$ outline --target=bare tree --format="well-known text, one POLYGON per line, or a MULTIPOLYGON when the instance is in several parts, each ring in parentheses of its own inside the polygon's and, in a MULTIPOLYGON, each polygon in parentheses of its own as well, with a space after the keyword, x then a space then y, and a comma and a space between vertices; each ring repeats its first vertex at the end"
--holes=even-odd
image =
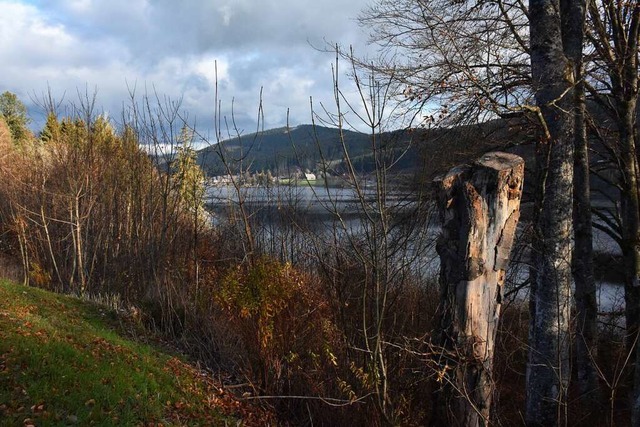
MULTIPOLYGON (((583 394, 597 394, 597 376, 593 364, 596 342, 596 303, 592 261, 593 257, 589 191, 589 168, 584 120, 585 108, 582 80, 582 47, 585 5, 580 2, 549 3, 556 16, 539 17, 539 3, 499 0, 495 2, 402 1, 396 2, 382 0, 362 15, 361 24, 374 26, 371 40, 381 45, 383 57, 372 66, 394 74, 405 101, 417 103, 420 108, 439 106, 435 120, 450 123, 485 120, 494 117, 509 117, 528 112, 533 113, 540 125, 543 142, 537 147, 536 211, 542 214, 536 228, 541 239, 535 243, 532 273, 532 317, 557 324, 558 331, 551 340, 533 331, 539 324, 532 322, 532 360, 537 360, 538 346, 550 345, 542 360, 559 360, 564 369, 560 383, 566 386, 568 370, 570 279, 570 236, 563 234, 562 249, 549 251, 554 245, 542 243, 560 228, 571 231, 570 220, 566 218, 567 211, 553 212, 554 197, 572 195, 568 185, 573 182, 569 163, 573 152, 566 142, 572 140, 578 148, 576 175, 576 246, 580 257, 576 259, 576 292, 579 323, 577 341, 580 388, 583 394), (560 61, 568 65, 555 86, 549 83, 551 78, 544 62, 558 62, 548 67, 560 67, 560 61), (539 51, 549 39, 537 39, 534 52, 533 34, 547 36, 557 33, 557 45, 546 52, 539 51), (534 53, 539 56, 533 70, 539 74, 533 79, 529 62, 534 63, 534 53), (557 29, 546 25, 547 20, 557 20, 557 29), (546 315, 543 306, 556 312, 551 318, 546 315), (529 25, 538 27, 529 34, 529 25), (544 288, 539 293, 536 281, 544 288), (560 266, 564 273, 555 275, 560 266), (564 214, 555 219, 555 213, 564 214)), ((552 364, 546 365, 545 369, 555 369, 552 364)), ((541 378, 530 374, 529 379, 541 378)))
POLYGON ((371 41, 380 47, 380 57, 373 60, 359 59, 361 66, 374 68, 379 75, 393 76, 397 96, 406 103, 422 110, 425 119, 448 123, 472 123, 522 112, 533 104, 530 81, 527 3, 519 1, 472 2, 390 0, 378 0, 373 6, 363 12, 359 20, 360 24, 371 29, 371 41))
POLYGON ((601 396, 595 362, 597 355, 597 309, 596 286, 594 274, 593 236, 592 227, 589 144, 587 132, 587 115, 583 50, 585 35, 585 23, 587 10, 590 0, 584 2, 561 2, 563 17, 563 43, 567 58, 574 64, 575 84, 573 93, 574 139, 574 170, 573 183, 574 187, 573 214, 575 249, 572 262, 575 287, 576 317, 576 328, 575 343, 576 349, 577 383, 580 395, 579 399, 584 410, 591 411, 601 396))
POLYGON ((572 60, 575 55, 572 44, 574 36, 584 31, 584 3, 576 2, 565 3, 555 0, 536 0, 530 2, 531 66, 535 98, 544 120, 546 137, 538 143, 537 152, 543 154, 544 161, 537 164, 538 184, 544 187, 537 204, 534 243, 533 277, 530 301, 531 320, 529 361, 527 367, 527 400, 526 421, 528 425, 557 425, 566 419, 566 403, 569 377, 570 313, 571 296, 572 214, 572 199, 573 181, 574 105, 575 64, 572 60))
POLYGON ((608 146, 612 162, 619 171, 619 178, 616 184, 620 191, 620 225, 614 233, 618 235, 624 259, 624 275, 627 333, 629 346, 634 342, 640 323, 640 292, 638 286, 640 274, 640 209, 638 184, 640 171, 638 161, 636 120, 638 97, 638 45, 640 33, 640 5, 637 1, 621 2, 604 0, 591 2, 589 9, 589 30, 587 38, 593 51, 588 65, 592 68, 588 88, 594 100, 605 113, 612 119, 617 137, 615 143, 608 146))
MULTIPOLYGON (((402 225, 402 205, 409 204, 406 200, 394 198, 391 172, 396 163, 406 154, 413 141, 407 140, 395 140, 385 131, 394 113, 390 101, 391 79, 387 76, 378 76, 375 70, 362 73, 357 70, 355 62, 349 62, 358 98, 355 102, 345 96, 338 79, 339 61, 337 57, 334 72, 334 108, 330 111, 323 106, 324 115, 314 113, 314 120, 339 128, 341 155, 346 186, 356 199, 353 208, 357 213, 356 226, 347 220, 336 199, 332 197, 327 186, 319 191, 325 191, 329 199, 325 206, 333 218, 334 230, 322 246, 329 244, 338 259, 349 260, 359 278, 352 289, 360 294, 354 298, 361 311, 356 318, 360 325, 344 326, 349 332, 349 344, 361 354, 353 358, 358 369, 363 372, 361 388, 368 393, 384 424, 396 424, 401 422, 401 401, 393 393, 395 365, 391 354, 402 345, 399 326, 389 319, 402 316, 393 310, 398 301, 401 288, 411 276, 410 267, 417 254, 409 248, 413 245, 420 246, 420 231, 415 232, 419 222, 402 225), (370 140, 368 155, 373 169, 368 173, 357 169, 343 132, 358 125, 366 127, 370 140)), ((325 176, 332 170, 331 163, 323 159, 320 166, 325 176)))

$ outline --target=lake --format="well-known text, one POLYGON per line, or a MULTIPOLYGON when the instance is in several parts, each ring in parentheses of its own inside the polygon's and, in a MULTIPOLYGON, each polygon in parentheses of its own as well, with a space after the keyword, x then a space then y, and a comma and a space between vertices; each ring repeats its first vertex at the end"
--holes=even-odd
MULTIPOLYGON (((310 263, 309 255, 323 247, 329 251, 338 239, 354 242, 370 238, 380 220, 380 206, 387 206, 394 217, 390 222, 394 261, 404 266, 409 263, 411 273, 432 284, 439 273, 439 258, 435 250, 435 242, 439 233, 438 221, 433 208, 424 203, 420 204, 414 195, 405 191, 390 191, 381 203, 374 188, 368 186, 362 190, 360 198, 353 188, 294 186, 275 186, 271 187, 245 187, 239 189, 240 195, 251 218, 256 239, 261 249, 295 263, 310 263)), ((220 224, 228 220, 230 213, 237 209, 239 197, 237 189, 229 186, 208 188, 206 198, 206 205, 214 215, 214 222, 220 224)), ((599 310, 606 313, 624 309, 624 292, 622 284, 602 281, 598 285, 598 298, 599 310)), ((508 272, 507 291, 513 290, 528 277, 528 267, 526 263, 526 250, 520 247, 521 259, 512 261, 508 272)), ((615 254, 620 253, 617 244, 607 235, 594 228, 594 247, 597 251, 615 254)), ((514 300, 522 301, 528 299, 528 289, 510 293, 514 300)))

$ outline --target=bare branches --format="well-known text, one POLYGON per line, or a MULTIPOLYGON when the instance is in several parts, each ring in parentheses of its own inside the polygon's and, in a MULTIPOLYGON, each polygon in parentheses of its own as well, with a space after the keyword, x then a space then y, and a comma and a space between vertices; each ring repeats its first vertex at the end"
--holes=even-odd
POLYGON ((520 109, 524 105, 532 104, 528 85, 530 81, 528 57, 527 10, 523 4, 501 1, 489 3, 450 2, 446 1, 427 2, 393 1, 385 0, 378 2, 360 16, 360 25, 376 29, 371 34, 371 41, 380 47, 380 55, 375 62, 363 61, 358 65, 374 69, 380 75, 394 75, 394 94, 397 100, 427 112, 435 110, 437 119, 444 123, 456 123, 477 120, 482 121, 520 109))

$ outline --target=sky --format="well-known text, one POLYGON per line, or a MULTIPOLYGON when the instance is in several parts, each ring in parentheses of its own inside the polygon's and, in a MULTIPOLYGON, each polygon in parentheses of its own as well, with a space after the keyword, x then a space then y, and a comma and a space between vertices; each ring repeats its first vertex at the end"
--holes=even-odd
MULTIPOLYGON (((116 120, 130 100, 130 93, 134 88, 137 97, 145 93, 182 101, 182 110, 202 132, 212 135, 215 100, 215 66, 217 62, 218 96, 222 105, 222 115, 230 120, 232 104, 237 127, 245 133, 255 132, 261 89, 265 129, 285 126, 289 110, 289 124, 311 123, 310 96, 318 110, 320 103, 333 110, 332 65, 335 61, 335 54, 320 51, 312 47, 325 48, 335 43, 354 47, 356 54, 367 52, 367 32, 358 26, 356 18, 371 0, 4 0, 0 0, 0 92, 14 92, 27 106, 35 129, 43 122, 43 111, 37 105, 48 91, 63 105, 78 104, 78 94, 97 92, 97 108, 116 120)), ((341 76, 342 87, 345 92, 354 92, 353 85, 341 76)))

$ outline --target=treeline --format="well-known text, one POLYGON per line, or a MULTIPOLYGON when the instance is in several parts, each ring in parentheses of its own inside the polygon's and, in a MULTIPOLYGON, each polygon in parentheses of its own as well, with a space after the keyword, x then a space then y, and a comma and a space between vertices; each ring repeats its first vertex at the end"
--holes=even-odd
POLYGON ((2 176, 2 219, 5 231, 10 232, 9 248, 16 248, 21 256, 26 278, 39 286, 78 294, 115 293, 128 297, 139 297, 150 291, 148 284, 165 280, 165 266, 184 256, 192 243, 181 237, 187 228, 186 206, 180 198, 176 180, 158 173, 149 159, 140 151, 135 131, 128 127, 118 134, 106 119, 99 117, 89 123, 81 119, 65 118, 59 121, 51 114, 39 140, 27 140, 17 144, 8 139, 3 140, 2 176))

